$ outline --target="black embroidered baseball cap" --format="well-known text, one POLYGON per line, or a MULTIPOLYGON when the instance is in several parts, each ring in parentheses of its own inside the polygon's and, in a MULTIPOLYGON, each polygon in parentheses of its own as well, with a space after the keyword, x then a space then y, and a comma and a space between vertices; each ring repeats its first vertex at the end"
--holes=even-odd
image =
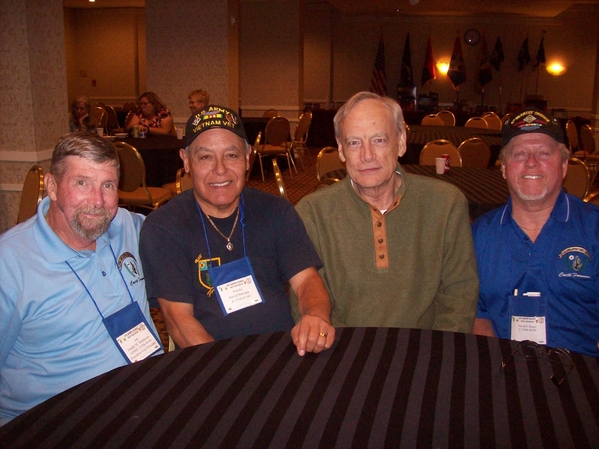
POLYGON ((509 116, 505 119, 502 128, 502 145, 504 148, 512 138, 518 135, 529 133, 542 133, 550 136, 560 143, 565 143, 562 129, 558 121, 548 113, 539 109, 532 107, 527 107, 516 113, 509 116))
POLYGON ((186 132, 184 144, 185 147, 189 146, 198 135, 207 130, 216 128, 227 129, 242 138, 247 142, 248 140, 243 124, 239 115, 232 110, 228 108, 216 105, 209 105, 202 110, 192 115, 188 120, 186 127, 186 132))

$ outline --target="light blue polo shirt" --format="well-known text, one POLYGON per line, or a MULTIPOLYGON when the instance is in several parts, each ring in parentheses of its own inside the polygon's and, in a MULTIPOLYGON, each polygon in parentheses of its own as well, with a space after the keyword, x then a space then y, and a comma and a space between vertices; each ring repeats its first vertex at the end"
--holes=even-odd
POLYGON ((567 194, 562 191, 548 220, 534 243, 526 235, 511 217, 512 204, 510 199, 506 205, 479 218, 473 225, 473 232, 480 284, 480 292, 477 317, 491 320, 496 336, 510 339, 511 327, 511 318, 508 307, 508 299, 515 289, 540 292, 547 300, 547 345, 553 347, 564 347, 572 351, 599 357, 597 346, 599 339, 599 238, 599 208, 567 194))
POLYGON ((106 232, 96 240, 96 251, 76 251, 65 244, 48 225, 45 218, 49 205, 49 198, 45 198, 38 207, 37 215, 0 236, 0 425, 49 398, 71 387, 127 363, 106 330, 99 313, 87 292, 68 265, 70 264, 90 292, 105 318, 131 303, 123 277, 134 300, 138 303, 148 322, 155 332, 146 298, 144 277, 138 251, 138 236, 144 217, 120 209, 106 232))

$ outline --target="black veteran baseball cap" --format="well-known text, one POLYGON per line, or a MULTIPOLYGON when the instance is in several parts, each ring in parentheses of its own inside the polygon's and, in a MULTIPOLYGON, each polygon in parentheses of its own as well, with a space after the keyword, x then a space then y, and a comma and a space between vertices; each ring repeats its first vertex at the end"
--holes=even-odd
POLYGON ((190 117, 186 125, 186 132, 184 144, 185 147, 189 146, 198 135, 207 130, 217 128, 226 129, 232 132, 242 138, 247 142, 247 136, 243 124, 239 115, 232 110, 228 108, 216 105, 209 105, 190 117))
POLYGON ((533 107, 527 107, 514 114, 512 114, 504 120, 502 128, 502 145, 505 147, 512 138, 518 135, 529 133, 542 133, 550 136, 560 143, 565 143, 562 129, 558 121, 546 112, 533 107))

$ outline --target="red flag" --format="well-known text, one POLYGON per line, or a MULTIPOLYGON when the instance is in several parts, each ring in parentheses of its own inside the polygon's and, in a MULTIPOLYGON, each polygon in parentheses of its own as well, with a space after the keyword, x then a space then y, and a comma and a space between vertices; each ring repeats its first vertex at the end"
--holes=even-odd
POLYGON ((492 81, 492 68, 487 47, 486 38, 485 34, 483 34, 481 44, 479 56, 479 65, 478 82, 482 89, 483 88, 492 81))
POLYGON ((421 79, 421 86, 424 86, 428 81, 436 79, 436 68, 434 60, 432 47, 432 43, 430 35, 429 36, 427 50, 423 69, 421 79))
POLYGON ((386 82, 385 63, 385 54, 383 38, 381 37, 379 44, 372 75, 370 91, 382 96, 386 96, 387 94, 386 82))
POLYGON ((461 46, 460 37, 456 37, 456 38, 448 72, 447 71, 447 75, 452 83, 455 90, 462 84, 466 81, 466 72, 464 59, 461 46))

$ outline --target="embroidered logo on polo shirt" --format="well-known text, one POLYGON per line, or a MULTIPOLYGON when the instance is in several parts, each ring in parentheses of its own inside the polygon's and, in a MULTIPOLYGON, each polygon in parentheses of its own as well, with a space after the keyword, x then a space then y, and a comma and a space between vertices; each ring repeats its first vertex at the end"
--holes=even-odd
POLYGON ((591 279, 589 275, 585 274, 585 269, 589 264, 591 258, 589 253, 584 247, 568 247, 561 251, 557 258, 564 260, 565 266, 565 270, 559 273, 559 277, 591 279))
POLYGON ((214 292, 214 288, 211 281, 208 269, 211 262, 213 267, 221 265, 221 261, 220 257, 209 259, 202 259, 202 254, 199 254, 195 261, 198 266, 198 279, 200 283, 207 291, 207 296, 210 297, 214 292))
POLYGON ((118 257, 117 263, 119 270, 123 273, 128 273, 130 278, 134 278, 129 280, 129 285, 132 286, 140 281, 144 280, 138 267, 138 262, 132 253, 128 252, 124 252, 118 257), (123 272, 123 266, 126 269, 123 272))

